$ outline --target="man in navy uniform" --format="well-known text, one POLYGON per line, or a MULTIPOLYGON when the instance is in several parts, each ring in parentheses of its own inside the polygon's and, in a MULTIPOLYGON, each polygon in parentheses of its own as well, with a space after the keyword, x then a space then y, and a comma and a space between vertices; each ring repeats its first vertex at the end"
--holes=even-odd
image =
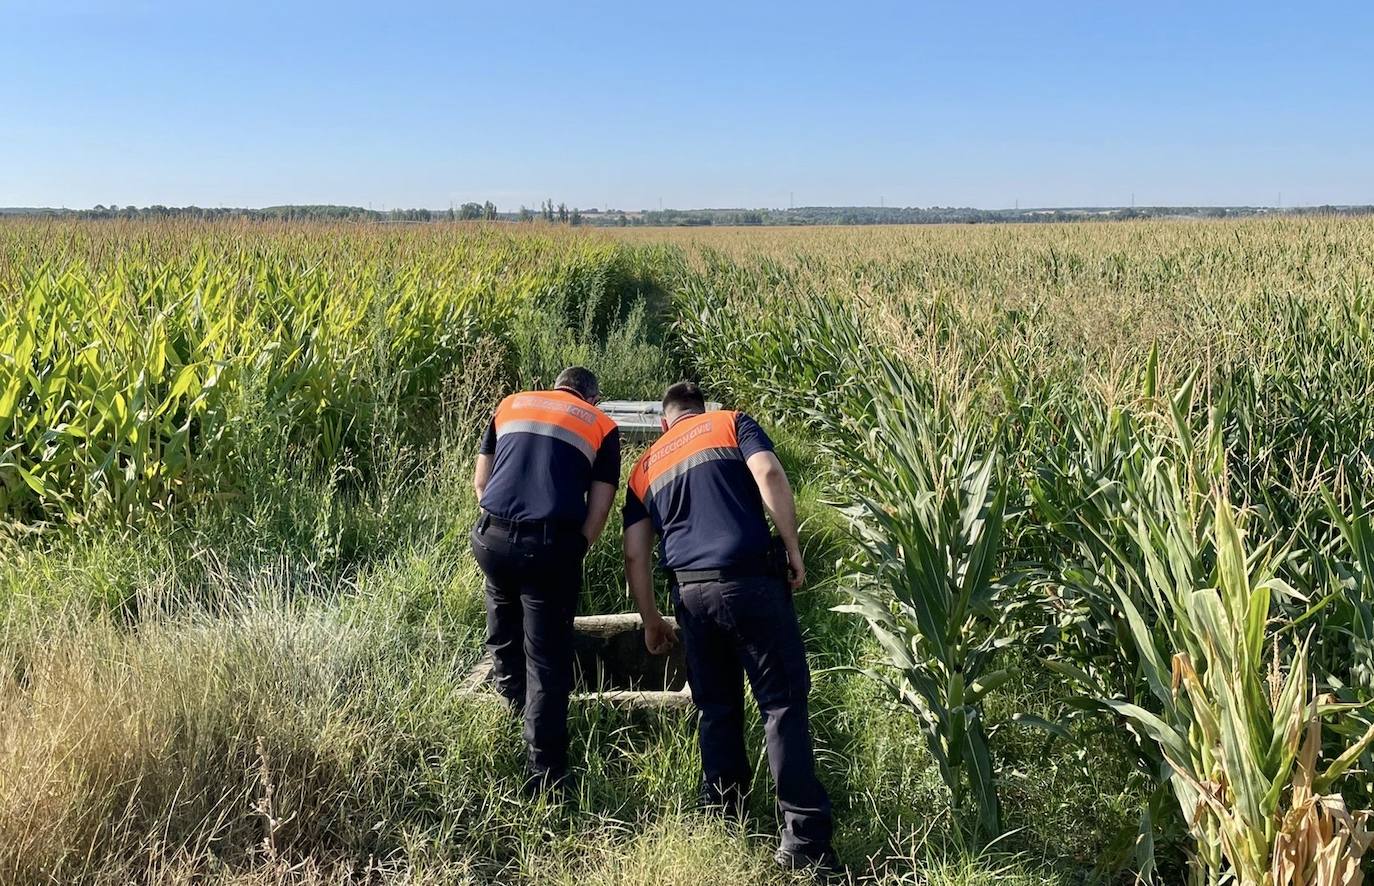
POLYGON ((698 385, 684 381, 669 387, 663 399, 663 433, 631 471, 624 513, 624 548, 628 581, 642 617, 650 652, 661 652, 677 638, 655 604, 652 583, 653 534, 661 535, 661 564, 672 576, 672 599, 683 642, 693 700, 700 712, 699 739, 703 769, 702 804, 740 816, 752 775, 745 743, 743 682, 746 674, 764 719, 767 755, 784 821, 777 861, 785 867, 839 871, 831 845, 832 824, 830 800, 815 774, 808 715, 809 671, 791 595, 805 580, 792 489, 767 435, 748 414, 708 410, 698 385), (773 518, 786 557, 776 553, 764 511, 773 518))
POLYGON ((621 458, 618 425, 595 406, 601 397, 596 376, 583 367, 570 367, 557 376, 553 390, 516 393, 502 400, 481 444, 473 478, 482 513, 470 536, 473 554, 486 576, 487 639, 497 689, 523 717, 531 791, 562 785, 568 773, 567 711, 573 673, 573 622, 581 589, 584 556, 603 531, 619 482, 621 458))

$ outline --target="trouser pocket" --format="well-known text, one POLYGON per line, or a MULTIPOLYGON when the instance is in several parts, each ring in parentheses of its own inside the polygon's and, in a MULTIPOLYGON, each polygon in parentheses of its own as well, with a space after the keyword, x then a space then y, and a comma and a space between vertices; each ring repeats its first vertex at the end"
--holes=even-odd
POLYGON ((729 601, 747 672, 758 702, 763 707, 794 701, 805 701, 810 691, 810 676, 799 626, 786 582, 775 578, 768 578, 729 590, 729 601))

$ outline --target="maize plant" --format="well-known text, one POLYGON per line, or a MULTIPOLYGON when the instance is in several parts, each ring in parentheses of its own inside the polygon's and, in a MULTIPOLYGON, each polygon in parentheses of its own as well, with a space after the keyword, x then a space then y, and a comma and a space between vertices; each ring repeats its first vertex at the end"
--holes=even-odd
MULTIPOLYGON (((1331 790, 1330 770, 1318 776, 1318 760, 1322 745, 1322 725, 1319 707, 1314 701, 1307 718, 1306 733, 1298 759, 1284 817, 1276 841, 1272 858, 1271 879, 1274 886, 1305 886, 1309 884, 1347 884, 1357 886, 1363 881, 1362 860, 1374 843, 1374 832, 1369 829, 1370 812, 1366 811, 1351 814, 1341 794, 1324 792, 1331 790)), ((1353 758, 1353 750, 1346 753, 1353 758)))
MULTIPOLYGON (((1325 608, 1321 620, 1324 672, 1322 679, 1343 702, 1367 702, 1374 697, 1374 518, 1361 498, 1357 495, 1348 514, 1329 492, 1324 494, 1331 519, 1340 532, 1342 545, 1330 559, 1337 586, 1318 604, 1325 608)), ((1366 802, 1374 802, 1374 752, 1367 752, 1359 762, 1359 797, 1366 802)), ((1337 725, 1338 729, 1352 737, 1374 722, 1374 715, 1367 707, 1353 712, 1349 721, 1337 725)))
POLYGON ((5 234, 44 247, 20 252, 1 271, 5 288, 0 294, 0 515, 29 520, 134 520, 142 513, 234 487, 244 446, 262 446, 265 438, 302 455, 305 462, 329 471, 345 460, 366 467, 374 429, 385 419, 409 443, 433 442, 443 382, 470 358, 479 341, 506 341, 515 316, 555 292, 568 304, 619 304, 619 298, 590 298, 608 286, 634 286, 633 268, 615 244, 588 241, 561 243, 478 232, 455 238, 432 236, 399 238, 353 229, 341 240, 327 229, 269 229, 249 241, 229 235, 186 239, 174 228, 148 226, 109 230, 87 245, 17 226, 5 234), (271 438, 244 432, 248 426, 270 428, 271 438))
POLYGON ((995 452, 985 452, 934 399, 931 390, 913 377, 908 367, 876 354, 872 373, 857 386, 872 398, 865 440, 851 449, 846 460, 856 502, 846 510, 861 552, 852 602, 836 609, 863 616, 884 652, 886 667, 864 669, 915 715, 950 796, 957 817, 968 797, 976 812, 976 831, 986 839, 1000 835, 1000 815, 995 773, 982 716, 983 698, 1011 678, 1010 670, 996 666, 995 652, 1008 641, 1003 632, 1010 613, 999 569, 1007 500, 995 452))
MULTIPOLYGON (((1135 537, 1149 564, 1152 591, 1164 606, 1153 630, 1127 596, 1120 599, 1160 712, 1111 699, 1099 700, 1157 743, 1171 771, 1169 781, 1195 842, 1194 879, 1215 884, 1228 874, 1241 884, 1272 884, 1283 865, 1280 839, 1307 811, 1303 791, 1325 795, 1374 739, 1374 727, 1349 746, 1319 774, 1294 775, 1305 732, 1320 728, 1320 718, 1350 709, 1314 692, 1307 665, 1307 641, 1297 641, 1285 657, 1267 629, 1275 598, 1292 592, 1274 573, 1280 555, 1269 544, 1247 550, 1230 505, 1219 493, 1209 499, 1216 562, 1209 581, 1198 587, 1195 558, 1176 539, 1141 520, 1135 537)), ((1355 871, 1367 840, 1352 821, 1337 861, 1355 871)), ((1320 863, 1326 845, 1310 845, 1311 858, 1295 855, 1286 863, 1301 869, 1320 863)), ((1313 758, 1321 736, 1307 740, 1313 758)), ((1181 507, 1178 518, 1191 516, 1181 507)))
MULTIPOLYGON (((1109 509, 1084 508, 1055 516, 1065 527, 1074 523, 1082 560, 1064 577, 1110 616, 1122 657, 1134 663, 1145 691, 1138 695, 1097 695, 1090 704, 1125 718, 1158 754, 1160 779, 1167 784, 1194 840, 1192 876, 1197 883, 1218 883, 1229 877, 1245 885, 1274 883, 1282 824, 1294 813, 1295 768, 1309 720, 1348 713, 1352 707, 1313 692, 1307 641, 1290 639, 1287 656, 1280 651, 1285 639, 1269 629, 1271 616, 1300 598, 1277 574, 1289 555, 1272 539, 1248 550, 1225 493, 1200 487, 1218 467, 1219 447, 1215 422, 1202 451, 1183 441, 1168 457, 1151 453, 1146 441, 1115 462, 1117 480, 1102 479, 1095 487, 1109 509)), ((1311 776, 1311 789, 1325 793, 1374 740, 1374 729, 1357 737, 1326 770, 1311 776)), ((1104 687, 1082 670, 1060 665, 1086 689, 1104 687)), ((1363 844, 1354 830, 1340 845, 1357 860, 1363 844)), ((1186 389, 1174 402, 1178 421, 1191 392, 1186 389)), ((1289 858, 1289 868, 1302 871, 1313 859, 1289 858)))

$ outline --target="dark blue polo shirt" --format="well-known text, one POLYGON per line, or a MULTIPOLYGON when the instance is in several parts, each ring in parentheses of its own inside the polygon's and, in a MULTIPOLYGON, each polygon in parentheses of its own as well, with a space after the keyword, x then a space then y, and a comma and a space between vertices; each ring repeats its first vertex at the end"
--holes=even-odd
POLYGON ((527 392, 512 395, 501 402, 482 442, 479 453, 494 457, 492 472, 479 505, 487 512, 504 519, 515 521, 549 521, 581 525, 586 516, 586 498, 592 482, 604 482, 618 487, 621 458, 619 429, 615 422, 594 406, 571 393, 562 390, 527 392))
POLYGON ((773 444, 757 422, 741 412, 717 411, 681 418, 644 454, 631 472, 622 519, 626 528, 648 518, 661 538, 661 561, 664 568, 675 571, 719 569, 754 565, 766 558, 771 538, 762 499, 746 459, 759 452, 773 451, 773 444))

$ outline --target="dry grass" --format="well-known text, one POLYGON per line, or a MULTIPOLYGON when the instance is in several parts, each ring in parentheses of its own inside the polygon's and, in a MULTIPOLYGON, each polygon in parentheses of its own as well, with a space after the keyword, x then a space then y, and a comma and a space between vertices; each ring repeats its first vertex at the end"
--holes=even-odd
POLYGON ((349 737, 332 732, 344 713, 340 692, 362 648, 358 631, 319 612, 300 619, 266 609, 252 609, 217 618, 185 618, 145 626, 131 634, 99 622, 13 656, 11 676, 0 689, 0 878, 20 883, 87 869, 106 856, 135 858, 163 841, 195 854, 220 844, 252 846, 263 826, 255 818, 255 801, 264 791, 257 746, 269 747, 279 779, 278 807, 290 808, 299 825, 323 819, 339 788, 330 774, 349 737))

